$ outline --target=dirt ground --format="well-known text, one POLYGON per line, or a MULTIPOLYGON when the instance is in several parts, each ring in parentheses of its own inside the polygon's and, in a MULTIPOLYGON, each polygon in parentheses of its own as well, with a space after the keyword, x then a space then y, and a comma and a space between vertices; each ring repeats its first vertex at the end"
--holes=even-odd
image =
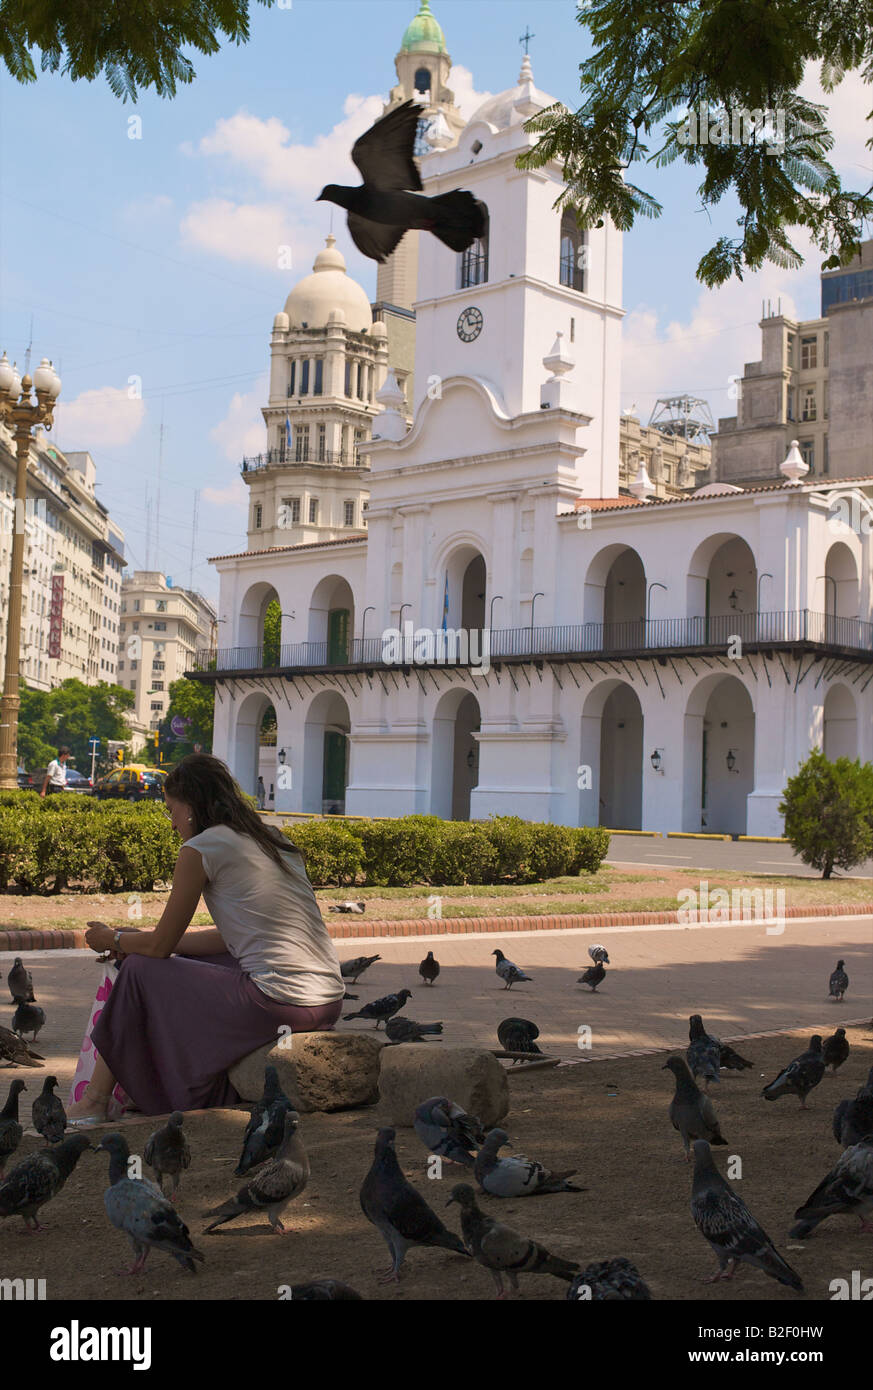
MULTIPOLYGON (((736 1047, 756 1064, 744 1073, 723 1072, 713 1100, 729 1147, 716 1151, 722 1172, 730 1154, 744 1161, 738 1192, 807 1286, 800 1296, 747 1266, 732 1283, 702 1284, 718 1266, 689 1214, 691 1171, 667 1116, 673 1078, 661 1069, 668 1053, 570 1065, 511 1080, 511 1110, 504 1123, 513 1149, 559 1169, 577 1168, 585 1192, 503 1201, 479 1198, 487 1212, 567 1258, 589 1261, 623 1254, 637 1265, 657 1299, 797 1302, 828 1299, 831 1279, 873 1274, 873 1240, 853 1217, 832 1217, 802 1244, 786 1239, 794 1211, 840 1156, 830 1128, 834 1104, 860 1087, 873 1061, 871 1028, 848 1027, 852 1053, 835 1077, 828 1073, 802 1112, 795 1097, 768 1104, 760 1095, 761 1086, 806 1045, 808 1033, 753 1039, 736 1047)), ((115 1274, 132 1259, 127 1239, 108 1224, 102 1205, 109 1161, 104 1153, 85 1153, 61 1195, 42 1212, 47 1232, 29 1237, 18 1217, 0 1224, 0 1276, 47 1280, 47 1299, 276 1299, 280 1286, 319 1277, 340 1278, 371 1300, 487 1300, 495 1297, 491 1275, 473 1262, 440 1250, 410 1250, 399 1285, 380 1285, 376 1274, 389 1264, 386 1246, 361 1212, 357 1194, 372 1157, 377 1118, 374 1110, 302 1116, 300 1132, 313 1164, 310 1185, 286 1214, 287 1236, 270 1235, 265 1216, 247 1217, 204 1237, 205 1211, 234 1192, 241 1181, 232 1176, 247 1115, 243 1109, 193 1113, 185 1118, 194 1158, 182 1186, 178 1208, 207 1259, 195 1279, 164 1255, 152 1253, 142 1275, 126 1279, 115 1274)), ((428 1180, 426 1153, 412 1129, 400 1129, 396 1146, 403 1170, 448 1226, 459 1231, 457 1208, 444 1209, 452 1186, 466 1175, 446 1163, 441 1180, 428 1180)), ((564 1298, 566 1285, 549 1276, 521 1276, 521 1296, 529 1300, 564 1298)), ((133 1152, 140 1152, 156 1121, 136 1119, 123 1126, 133 1152)), ((26 1135, 16 1159, 41 1146, 40 1138, 26 1135)), ((10 1079, 26 1071, 2 1070, 0 1096, 5 1097, 10 1079)))

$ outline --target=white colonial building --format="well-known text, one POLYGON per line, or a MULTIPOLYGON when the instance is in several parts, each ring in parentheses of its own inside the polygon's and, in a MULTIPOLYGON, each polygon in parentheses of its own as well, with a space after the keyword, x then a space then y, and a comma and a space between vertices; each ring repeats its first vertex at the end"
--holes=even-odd
MULTIPOLYGON (((413 420, 390 370, 378 393, 370 443, 358 442, 357 460, 368 462, 366 529, 315 540, 276 535, 277 517, 260 516, 269 545, 257 545, 250 521, 248 550, 214 559, 220 575, 221 649, 199 654, 193 675, 216 684, 215 751, 251 791, 259 770, 259 734, 270 705, 277 717, 276 809, 391 815, 420 812, 461 819, 513 812, 533 820, 627 828, 779 834, 781 790, 811 748, 873 759, 873 477, 807 484, 803 459, 792 449, 776 477, 751 487, 714 484, 682 496, 658 497, 643 466, 624 494, 619 490, 622 236, 609 224, 583 235, 553 206, 562 186, 559 166, 522 173, 515 158, 534 143, 523 122, 554 99, 537 90, 526 58, 517 85, 484 103, 451 146, 437 148, 421 162, 428 193, 466 186, 488 206, 487 236, 461 257, 424 234, 419 240, 413 420), (281 643, 263 641, 268 605, 281 613, 281 643)), ((282 320, 280 356, 303 342, 282 320)), ((333 494, 343 486, 342 463, 322 475, 333 494)), ((279 507, 287 480, 269 493, 269 507, 279 507)))

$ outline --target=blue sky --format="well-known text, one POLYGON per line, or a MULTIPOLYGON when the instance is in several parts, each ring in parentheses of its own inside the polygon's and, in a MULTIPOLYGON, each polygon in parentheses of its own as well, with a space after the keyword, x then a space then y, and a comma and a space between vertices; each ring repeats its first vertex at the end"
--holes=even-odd
MULTIPOLYGON (((62 449, 89 448, 98 465, 98 495, 125 531, 130 565, 157 568, 217 599, 217 577, 206 557, 245 548, 246 490, 238 475, 240 457, 261 447, 270 326, 294 282, 307 272, 329 226, 330 207, 313 201, 323 181, 357 181, 347 153, 358 134, 376 118, 395 78, 393 59, 418 0, 294 0, 289 9, 253 9, 251 42, 194 60, 198 78, 170 102, 145 94, 135 106, 117 101, 102 78, 89 85, 46 74, 28 88, 0 75, 0 346, 21 364, 33 321, 33 355, 51 357, 64 380, 54 436, 62 449), (291 246, 293 269, 276 268, 276 245, 291 246), (192 565, 192 518, 196 491, 201 495, 192 565), (153 517, 147 558, 146 497, 153 517)), ((697 210, 695 173, 675 165, 666 172, 642 167, 633 177, 666 205, 664 215, 626 235, 624 250, 625 345, 621 401, 647 421, 655 396, 683 389, 708 398, 715 417, 732 413, 728 377, 758 356, 760 300, 782 296, 783 310, 806 318, 818 314, 817 257, 787 275, 773 267, 712 293, 695 281, 696 262, 721 232, 733 232, 734 208, 724 203, 711 218, 697 210)), ((431 0, 455 67, 450 82, 466 115, 487 95, 514 84, 523 52, 517 38, 529 27, 536 85, 573 105, 578 95, 578 66, 588 49, 570 0, 431 0)), ((863 148, 864 91, 851 77, 832 102, 836 164, 849 186, 867 187, 872 154, 863 148)), ((375 267, 351 247, 340 217, 333 226, 351 273, 375 296, 375 267)))

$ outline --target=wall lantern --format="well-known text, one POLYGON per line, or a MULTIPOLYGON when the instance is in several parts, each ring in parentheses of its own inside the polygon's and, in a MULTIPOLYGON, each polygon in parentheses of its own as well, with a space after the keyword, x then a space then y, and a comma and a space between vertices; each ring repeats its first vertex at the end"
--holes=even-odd
POLYGON ((651 755, 651 759, 650 759, 653 770, 657 773, 663 774, 662 761, 661 755, 664 750, 656 748, 651 755))
POLYGON ((730 749, 726 756, 726 763, 729 773, 737 772, 739 776, 739 771, 736 767, 736 758, 734 750, 730 749))
POLYGON ((286 761, 286 753, 284 747, 278 751, 278 761, 280 765, 284 765, 286 761))
POLYGON ((473 769, 475 762, 475 754, 473 749, 471 746, 466 758, 467 767, 471 770, 473 769))

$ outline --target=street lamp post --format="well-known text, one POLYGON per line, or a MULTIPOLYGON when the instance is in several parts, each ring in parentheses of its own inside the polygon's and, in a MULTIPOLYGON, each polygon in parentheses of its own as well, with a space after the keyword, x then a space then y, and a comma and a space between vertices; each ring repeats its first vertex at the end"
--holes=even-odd
POLYGON ((17 466, 12 550, 11 557, 3 695, 0 701, 0 790, 16 789, 17 785, 17 744, 20 701, 19 678, 23 591, 24 551, 26 527, 27 468, 33 427, 40 426, 48 429, 52 426, 54 404, 61 388, 60 379, 48 359, 42 359, 32 378, 26 374, 22 379, 4 352, 0 361, 0 416, 14 434, 17 466), (31 399, 35 390, 36 402, 31 399))
POLYGON ((529 645, 531 654, 533 653, 533 644, 534 624, 535 606, 537 598, 545 596, 543 592, 539 591, 533 595, 531 603, 531 610, 530 633, 529 645))

